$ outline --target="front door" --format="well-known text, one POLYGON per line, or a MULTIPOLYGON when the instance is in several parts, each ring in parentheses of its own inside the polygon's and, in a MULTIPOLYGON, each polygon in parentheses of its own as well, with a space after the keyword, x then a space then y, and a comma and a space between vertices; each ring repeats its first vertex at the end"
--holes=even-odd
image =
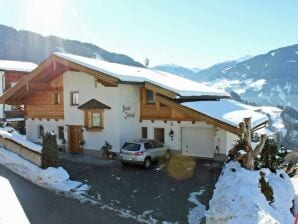
POLYGON ((69 140, 68 138, 69 146, 69 152, 74 153, 80 153, 80 133, 81 127, 79 126, 68 126, 68 128, 69 136, 68 134, 69 140))
POLYGON ((164 128, 154 128, 154 139, 157 140, 161 141, 163 144, 165 139, 164 136, 164 128))

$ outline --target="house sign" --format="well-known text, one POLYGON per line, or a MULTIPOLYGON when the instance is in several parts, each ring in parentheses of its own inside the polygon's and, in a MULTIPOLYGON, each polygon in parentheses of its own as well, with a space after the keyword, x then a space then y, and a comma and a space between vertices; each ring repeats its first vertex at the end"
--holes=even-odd
POLYGON ((135 112, 133 112, 131 107, 126 105, 123 105, 122 109, 124 114, 124 118, 126 119, 130 118, 134 118, 135 116, 135 112))

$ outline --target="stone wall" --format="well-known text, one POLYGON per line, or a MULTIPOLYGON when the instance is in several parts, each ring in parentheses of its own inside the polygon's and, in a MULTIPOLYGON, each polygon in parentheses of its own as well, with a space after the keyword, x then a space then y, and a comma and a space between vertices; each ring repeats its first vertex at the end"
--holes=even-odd
POLYGON ((0 147, 3 147, 10 151, 15 153, 27 160, 40 167, 41 165, 41 154, 25 147, 13 141, 14 140, 7 139, 0 137, 0 147))

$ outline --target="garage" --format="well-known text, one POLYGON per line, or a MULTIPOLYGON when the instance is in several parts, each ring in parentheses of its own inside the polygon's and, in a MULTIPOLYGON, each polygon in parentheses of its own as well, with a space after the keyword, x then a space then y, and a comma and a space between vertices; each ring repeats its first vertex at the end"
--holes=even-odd
POLYGON ((187 156, 202 157, 209 158, 213 158, 214 153, 213 140, 214 132, 213 128, 207 127, 199 127, 201 128, 195 127, 183 127, 181 131, 182 133, 182 154, 187 156))

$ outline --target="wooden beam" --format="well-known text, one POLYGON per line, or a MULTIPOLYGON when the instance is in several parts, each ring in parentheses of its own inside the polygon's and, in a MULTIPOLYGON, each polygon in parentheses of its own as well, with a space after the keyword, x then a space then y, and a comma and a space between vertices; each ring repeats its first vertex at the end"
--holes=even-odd
POLYGON ((48 91, 52 88, 50 88, 50 84, 48 83, 40 83, 33 82, 29 83, 29 92, 32 91, 48 91))
POLYGON ((0 97, 0 103, 4 103, 11 97, 15 95, 17 95, 18 91, 22 88, 27 88, 27 83, 37 76, 48 66, 52 63, 52 57, 50 57, 43 62, 35 69, 28 75, 26 76, 17 83, 14 87, 9 89, 5 94, 0 97))
POLYGON ((87 67, 63 58, 56 55, 51 56, 54 58, 55 58, 56 61, 63 65, 76 70, 86 73, 94 77, 100 81, 103 85, 108 86, 114 87, 118 86, 118 79, 113 77, 112 76, 87 67))
POLYGON ((147 89, 151 90, 156 93, 158 93, 167 97, 172 98, 170 99, 175 99, 175 98, 178 94, 169 90, 166 89, 150 83, 146 82, 145 81, 144 87, 147 89))
POLYGON ((171 100, 158 95, 156 96, 156 100, 157 100, 162 103, 171 107, 178 109, 182 111, 195 119, 201 120, 213 125, 213 126, 218 127, 237 135, 239 134, 239 129, 226 123, 211 117, 207 115, 191 109, 183 106, 171 100))

